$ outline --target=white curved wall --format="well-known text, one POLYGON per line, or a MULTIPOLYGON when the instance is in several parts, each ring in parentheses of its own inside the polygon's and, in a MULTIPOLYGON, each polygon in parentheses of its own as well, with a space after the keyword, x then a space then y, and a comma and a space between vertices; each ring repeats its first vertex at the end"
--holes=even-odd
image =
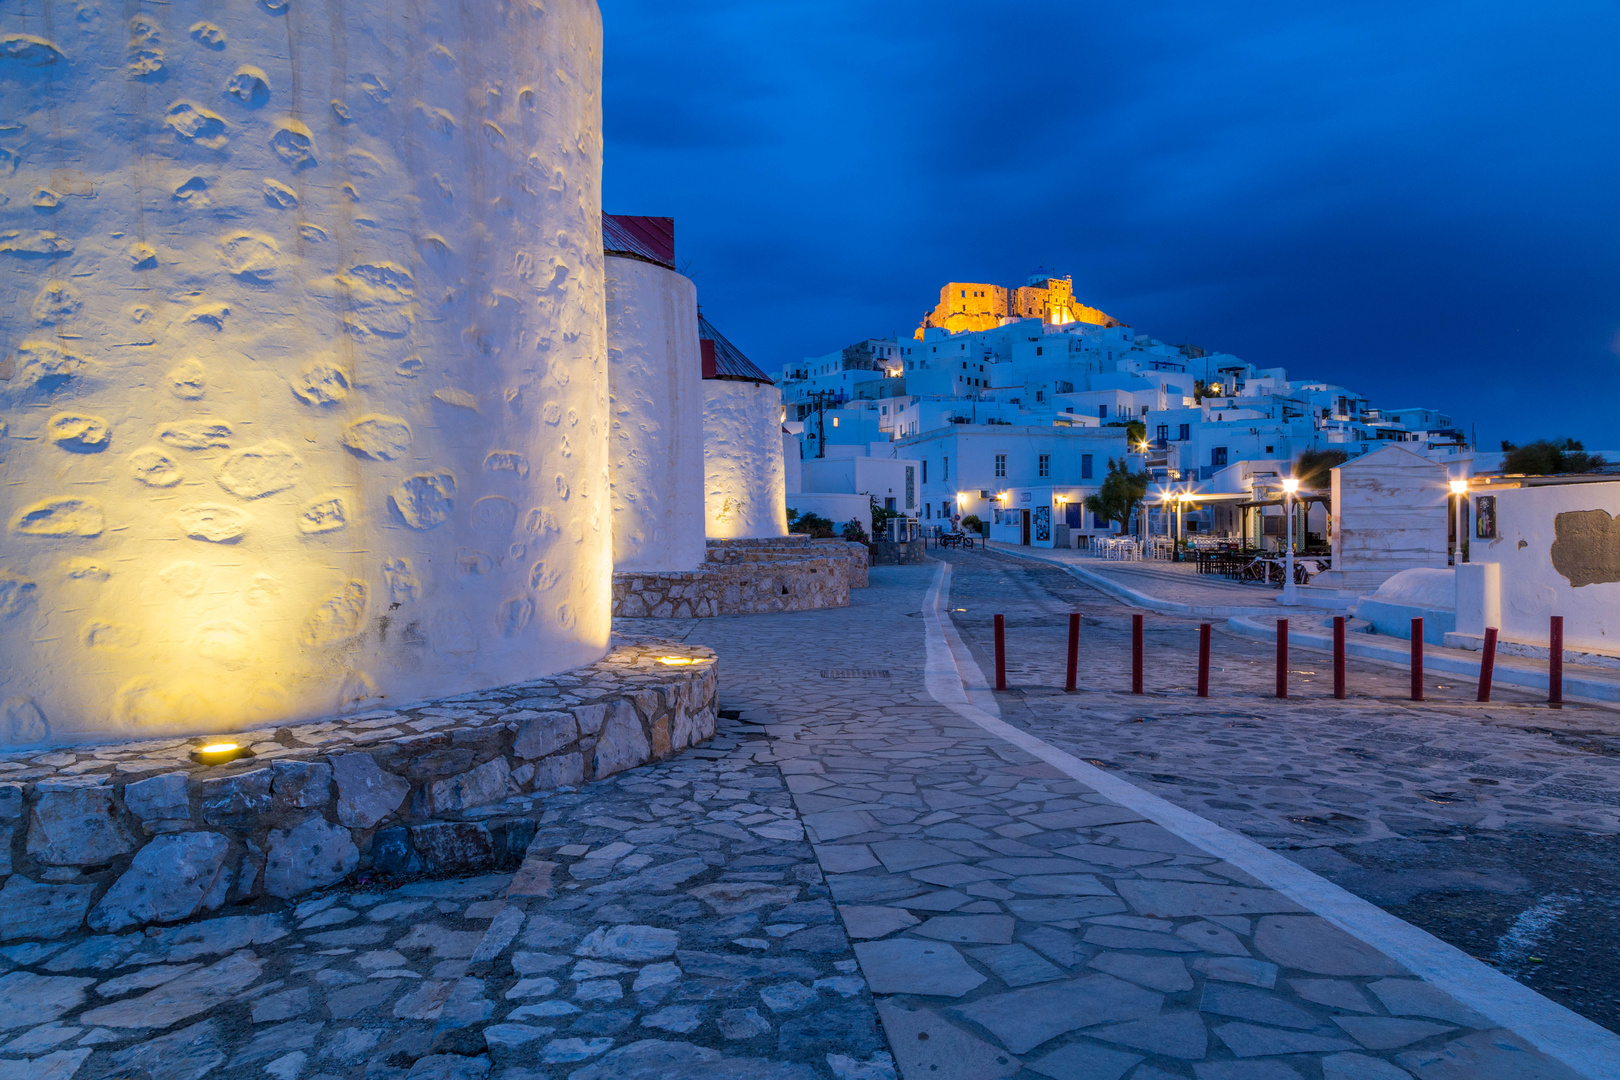
POLYGON ((774 385, 726 379, 704 379, 704 434, 706 535, 715 538, 785 537, 787 530, 780 392, 774 385))
POLYGON ((228 4, 180 0, 144 10, 36 0, 0 7, 0 112, 9 126, 0 157, 8 203, 0 207, 0 442, 0 744, 226 729, 505 683, 591 661, 607 648, 610 562, 600 231, 600 16, 593 0, 484 6, 421 0, 408 13, 315 0, 228 4))
POLYGON ((696 569, 705 559, 702 362, 699 343, 695 286, 689 279, 669 269, 639 260, 609 256, 605 261, 608 360, 611 393, 610 462, 612 493, 614 566, 616 570, 672 571, 696 569))

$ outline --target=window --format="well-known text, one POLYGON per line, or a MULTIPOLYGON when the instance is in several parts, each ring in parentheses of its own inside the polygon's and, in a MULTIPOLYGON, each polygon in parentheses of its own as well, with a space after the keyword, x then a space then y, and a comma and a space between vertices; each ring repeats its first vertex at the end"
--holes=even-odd
POLYGON ((1228 462, 1228 455, 1226 447, 1214 447, 1211 451, 1211 466, 1214 468, 1224 468, 1228 462))
POLYGON ((884 499, 885 506, 884 508, 889 511, 894 511, 897 509, 896 504, 896 499, 890 495, 884 499))
POLYGON ((995 457, 995 477, 1000 478, 1005 478, 1007 474, 1007 454, 997 454, 995 457))
POLYGON ((839 418, 835 416, 832 421, 834 427, 837 428, 839 425, 839 418))
POLYGON ((1183 423, 1179 425, 1178 434, 1178 441, 1187 441, 1190 437, 1190 424, 1183 423))
POLYGON ((960 290, 960 297, 965 299, 966 295, 966 290, 960 290))
POLYGON ((1083 454, 1081 457, 1081 479, 1094 479, 1094 455, 1090 454, 1083 454))
POLYGON ((1108 405, 1098 405, 1098 415, 1100 419, 1107 419, 1108 415, 1108 405))
POLYGON ((1043 346, 1037 346, 1036 355, 1039 356, 1043 354, 1043 346))
POLYGON ((1049 478, 1051 474, 1050 466, 1051 458, 1051 454, 1041 454, 1038 458, 1038 476, 1044 478, 1049 478))
POLYGON ((1274 449, 1272 445, 1267 445, 1265 448, 1265 453, 1270 454, 1274 452, 1274 449))
POLYGON ((928 482, 927 471, 927 462, 925 458, 921 465, 921 481, 926 484, 928 482))
POLYGON ((1036 402, 1044 402, 1044 390, 1037 389, 1036 394, 1036 402))
POLYGON ((949 459, 947 455, 942 458, 942 481, 948 481, 950 476, 949 469, 949 459))
POLYGON ((962 364, 962 369, 967 371, 968 367, 967 362, 963 361, 962 364))
POLYGON ((916 493, 916 468, 908 465, 905 470, 905 508, 913 511, 916 507, 915 497, 916 493))
POLYGON ((1162 441, 1168 441, 1169 431, 1168 424, 1159 424, 1156 428, 1156 438, 1162 441))

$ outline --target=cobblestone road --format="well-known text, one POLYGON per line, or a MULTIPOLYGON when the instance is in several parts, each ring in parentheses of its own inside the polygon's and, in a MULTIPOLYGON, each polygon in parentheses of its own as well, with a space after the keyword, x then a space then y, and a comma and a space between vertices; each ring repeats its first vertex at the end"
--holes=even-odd
POLYGON ((996 555, 952 553, 954 618, 985 670, 993 671, 991 618, 998 611, 1008 617, 1009 692, 1002 696, 1004 718, 1169 800, 1279 850, 1326 877, 1499 967, 1552 998, 1613 1029, 1620 1029, 1620 911, 1614 896, 1620 865, 1620 713, 1599 707, 1547 708, 1535 694, 1499 687, 1490 706, 1476 704, 1473 683, 1444 676, 1426 679, 1424 704, 1410 702, 1407 672, 1370 661, 1349 660, 1349 699, 1333 701, 1328 656, 1299 650, 1291 657, 1291 699, 1275 699, 1272 645, 1215 631, 1211 698, 1194 697, 1197 620, 1149 614, 1145 621, 1147 695, 1128 695, 1131 608, 1051 567, 996 555), (1080 694, 1062 693, 1067 614, 1082 611, 1080 694))
MULTIPOLYGON (((194 1080, 265 1076, 278 1080, 811 1080, 966 1080, 1016 1076, 1024 1080, 1319 1080, 1571 1077, 1572 1073, 1406 970, 1244 874, 938 705, 923 683, 924 621, 915 617, 935 566, 879 568, 846 610, 642 625, 717 648, 724 704, 740 712, 706 748, 543 801, 534 841, 515 873, 391 886, 355 884, 280 910, 264 905, 186 926, 0 947, 0 1080, 194 1080)), ((959 601, 969 630, 980 590, 1005 605, 1022 595, 1031 624, 1066 602, 992 556, 963 565, 959 601)), ((1264 797, 1260 774, 1304 767, 1295 753, 1244 765, 1264 797)), ((1230 739, 1268 754, 1267 720, 1230 739)), ((1134 749, 1175 737, 1168 727, 1143 728, 1134 749)), ((1074 728, 1076 717, 1021 718, 1013 721, 1074 728)), ((1446 814, 1406 807, 1412 816, 1456 825, 1446 814)))

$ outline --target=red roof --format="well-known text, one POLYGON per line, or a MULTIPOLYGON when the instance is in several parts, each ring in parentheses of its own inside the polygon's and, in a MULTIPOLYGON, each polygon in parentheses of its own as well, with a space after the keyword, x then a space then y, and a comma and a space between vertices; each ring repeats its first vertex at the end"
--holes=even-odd
POLYGON ((603 213, 602 217, 603 245, 605 253, 642 259, 674 270, 674 218, 621 215, 614 215, 603 213))
POLYGON ((773 380, 713 327, 699 311, 699 333, 704 378, 749 381, 774 385, 773 380))

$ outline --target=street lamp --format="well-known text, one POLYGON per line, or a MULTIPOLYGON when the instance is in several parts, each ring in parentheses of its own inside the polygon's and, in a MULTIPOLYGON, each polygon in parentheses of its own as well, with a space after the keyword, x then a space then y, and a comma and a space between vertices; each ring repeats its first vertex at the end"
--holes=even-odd
POLYGON ((1282 603, 1286 605, 1292 605, 1297 603, 1294 574, 1294 497, 1300 484, 1297 477, 1287 477, 1282 480, 1285 497, 1285 512, 1287 516, 1286 535, 1285 576, 1282 603))
POLYGON ((1455 523, 1456 545, 1454 564, 1460 564, 1465 561, 1464 557, 1465 551, 1464 510, 1469 483, 1467 478, 1451 479, 1448 484, 1452 495, 1456 497, 1455 523))

